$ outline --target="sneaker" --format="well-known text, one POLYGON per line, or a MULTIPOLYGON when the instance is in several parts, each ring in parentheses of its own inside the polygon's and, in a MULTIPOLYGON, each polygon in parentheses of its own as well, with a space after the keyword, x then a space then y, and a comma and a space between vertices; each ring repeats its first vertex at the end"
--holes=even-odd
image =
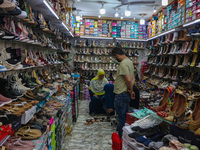
POLYGON ((0 65, 0 72, 4 72, 8 70, 7 69, 5 66, 0 65))
POLYGON ((14 70, 14 67, 8 63, 6 62, 0 62, 0 64, 6 67, 7 69, 7 71, 14 70))
POLYGON ((14 66, 14 70, 19 70, 23 68, 23 65, 20 63, 22 62, 19 63, 14 66))
POLYGON ((12 102, 12 99, 5 97, 1 94, 0 95, 0 104, 1 106, 12 102))

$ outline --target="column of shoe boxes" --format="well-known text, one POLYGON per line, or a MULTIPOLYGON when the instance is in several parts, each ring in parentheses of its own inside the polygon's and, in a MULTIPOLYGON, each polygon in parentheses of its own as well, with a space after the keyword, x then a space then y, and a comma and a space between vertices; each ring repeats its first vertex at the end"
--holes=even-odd
POLYGON ((116 21, 112 23, 112 37, 115 37, 120 38, 121 36, 120 37, 121 31, 121 21, 116 21))
POLYGON ((178 11, 177 16, 177 26, 182 25, 184 22, 184 6, 180 6, 179 8, 178 6, 178 10, 177 13, 178 11))
POLYGON ((191 3, 191 0, 186 0, 186 5, 185 3, 186 7, 186 19, 185 17, 186 20, 184 21, 188 22, 193 20, 196 19, 197 16, 195 15, 196 11, 195 10, 200 7, 199 5, 198 8, 196 3, 191 3))
POLYGON ((103 20, 102 32, 102 36, 105 37, 109 36, 108 35, 109 29, 109 23, 108 25, 106 20, 103 20))
POLYGON ((80 36, 80 21, 76 21, 75 26, 75 36, 80 36))
POLYGON ((98 20, 98 36, 102 37, 100 36, 102 36, 102 32, 103 20, 98 20))
POLYGON ((90 27, 90 20, 89 19, 85 19, 85 36, 89 36, 90 35, 89 31, 90 27))

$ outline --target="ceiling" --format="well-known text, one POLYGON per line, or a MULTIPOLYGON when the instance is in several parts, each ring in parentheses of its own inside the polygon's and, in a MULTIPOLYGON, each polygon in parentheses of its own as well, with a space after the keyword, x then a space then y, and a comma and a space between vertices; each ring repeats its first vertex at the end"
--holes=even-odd
MULTIPOLYGON (((80 15, 87 16, 92 16, 97 17, 99 14, 99 10, 101 7, 102 6, 100 2, 103 1, 95 0, 74 0, 74 5, 72 6, 76 7, 77 10, 81 10, 79 12, 80 15)), ((135 16, 135 19, 139 19, 140 18, 140 14, 144 13, 146 14, 144 17, 145 19, 150 17, 153 13, 153 8, 154 8, 153 4, 139 4, 135 5, 130 5, 129 7, 131 11, 131 16, 129 17, 125 17, 124 13, 127 7, 126 5, 121 6, 118 11, 119 15, 119 19, 121 17, 121 13, 123 13, 123 17, 125 18, 129 18, 133 19, 135 16)), ((115 11, 114 7, 115 7, 121 4, 122 3, 118 0, 102 0, 105 2, 104 7, 106 11, 107 12, 103 15, 100 16, 104 17, 114 17, 115 11)), ((157 10, 162 7, 161 4, 161 0, 153 0, 155 1, 156 9, 157 10)), ((128 0, 128 2, 141 1, 139 0, 128 0)), ((145 1, 153 1, 151 0, 142 0, 145 1)), ((76 15, 76 12, 75 13, 76 15)))

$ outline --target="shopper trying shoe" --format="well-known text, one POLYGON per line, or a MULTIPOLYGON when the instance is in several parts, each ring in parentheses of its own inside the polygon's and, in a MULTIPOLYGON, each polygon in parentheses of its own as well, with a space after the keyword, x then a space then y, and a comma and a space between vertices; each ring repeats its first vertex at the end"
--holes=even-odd
POLYGON ((114 90, 115 96, 114 103, 116 111, 118 118, 118 132, 121 139, 122 137, 122 129, 125 124, 126 120, 126 114, 128 111, 128 109, 129 103, 131 99, 135 99, 135 94, 133 91, 133 85, 135 84, 134 69, 132 61, 128 58, 126 56, 121 48, 117 47, 112 50, 112 54, 115 59, 116 60, 120 62, 120 64, 118 68, 117 69, 117 74, 116 79, 114 85, 114 90))
POLYGON ((114 112, 114 96, 113 89, 114 89, 112 84, 108 84, 108 80, 105 77, 105 73, 103 69, 100 69, 97 74, 97 77, 96 77, 91 80, 89 90, 90 88, 90 93, 91 101, 89 105, 90 114, 94 114, 105 113, 105 111, 108 113, 109 114, 113 112, 114 112), (103 109, 105 108, 105 110, 103 109))

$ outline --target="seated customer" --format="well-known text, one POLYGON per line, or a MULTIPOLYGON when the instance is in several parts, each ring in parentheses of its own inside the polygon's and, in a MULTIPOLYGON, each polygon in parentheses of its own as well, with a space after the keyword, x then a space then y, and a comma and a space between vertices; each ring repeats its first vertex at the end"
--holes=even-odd
POLYGON ((91 101, 89 105, 90 114, 98 114, 105 113, 105 112, 110 114, 110 113, 114 112, 114 92, 113 94, 114 87, 111 83, 110 85, 108 81, 105 77, 105 73, 103 69, 100 69, 97 74, 97 77, 96 77, 91 80, 89 90, 90 88, 90 93, 91 101))

